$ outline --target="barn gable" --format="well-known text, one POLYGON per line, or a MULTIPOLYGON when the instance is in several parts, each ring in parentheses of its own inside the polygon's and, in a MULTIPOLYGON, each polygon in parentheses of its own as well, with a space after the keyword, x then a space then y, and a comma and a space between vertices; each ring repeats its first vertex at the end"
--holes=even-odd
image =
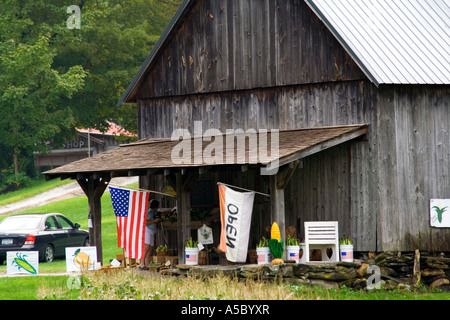
POLYGON ((168 96, 276 87, 310 83, 368 79, 365 75, 322 22, 303 1, 287 1, 281 5, 276 1, 225 0, 209 1, 191 1, 185 0, 164 34, 123 96, 119 104, 135 102, 139 99, 168 96))

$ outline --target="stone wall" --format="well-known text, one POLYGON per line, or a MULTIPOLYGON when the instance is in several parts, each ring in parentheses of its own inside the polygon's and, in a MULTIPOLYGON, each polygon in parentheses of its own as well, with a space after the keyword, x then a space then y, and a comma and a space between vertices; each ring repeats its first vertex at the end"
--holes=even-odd
POLYGON ((259 265, 254 264, 215 266, 198 266, 178 265, 173 269, 161 271, 167 274, 181 276, 191 275, 196 276, 214 276, 220 273, 225 275, 266 280, 280 280, 307 285, 329 287, 345 286, 356 290, 365 289, 379 285, 383 289, 408 288, 422 286, 426 286, 430 288, 438 288, 445 291, 450 291, 450 256, 443 253, 439 254, 423 253, 416 252, 409 253, 385 252, 377 254, 367 254, 351 263, 347 262, 328 263, 318 262, 303 263, 299 264, 293 263, 259 265))

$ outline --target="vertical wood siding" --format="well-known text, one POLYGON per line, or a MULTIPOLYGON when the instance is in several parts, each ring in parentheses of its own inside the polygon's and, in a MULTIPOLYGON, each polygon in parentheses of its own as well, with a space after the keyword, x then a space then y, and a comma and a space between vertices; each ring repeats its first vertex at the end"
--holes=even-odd
MULTIPOLYGON (((369 133, 366 140, 352 141, 304 159, 286 188, 286 225, 295 225, 302 237, 303 222, 309 220, 339 220, 340 234, 350 235, 355 241, 355 251, 393 250, 450 250, 450 230, 431 228, 429 224, 429 198, 450 198, 449 86, 381 86, 377 88, 369 82, 331 34, 302 1, 272 0, 203 0, 196 3, 165 47, 160 50, 146 80, 137 93, 140 138, 169 138, 176 127, 186 129, 193 135, 194 121, 201 121, 203 130, 214 128, 224 132, 228 129, 285 129, 370 123, 369 133)), ((251 246, 255 245, 266 225, 270 225, 270 203, 257 197, 253 216, 251 246)), ((266 185, 266 181, 250 172, 243 173, 214 173, 213 179, 252 189, 266 185)))
POLYGON ((247 0, 216 0, 212 1, 198 1, 184 19, 183 23, 158 56, 152 68, 151 73, 139 90, 138 98, 143 98, 223 91, 240 90, 252 88, 281 86, 294 84, 359 79, 366 78, 346 52, 342 49, 337 41, 303 1, 247 0))
POLYGON ((450 229, 432 228, 429 221, 429 200, 435 198, 450 198, 450 104, 450 88, 446 86, 394 86, 381 88, 378 93, 379 121, 378 133, 379 137, 379 151, 378 161, 380 190, 380 227, 383 250, 412 250, 418 248, 422 250, 437 250, 450 251, 450 229))
MULTIPOLYGON (((287 129, 348 124, 376 123, 374 87, 366 81, 351 81, 310 85, 305 85, 242 91, 192 95, 188 97, 173 97, 146 99, 139 102, 139 116, 142 121, 140 129, 141 138, 155 138, 170 137, 175 128, 187 129, 193 135, 193 121, 201 121, 203 130, 216 128, 224 132, 228 129, 287 129)), ((339 220, 341 233, 355 236, 355 245, 358 250, 376 250, 376 212, 369 206, 378 201, 372 196, 369 181, 376 181, 373 170, 376 148, 375 135, 369 133, 369 141, 351 142, 322 152, 314 156, 304 159, 302 168, 297 169, 286 189, 286 217, 288 225, 295 225, 301 237, 303 233, 303 222, 310 220, 339 220)), ((254 224, 251 241, 256 242, 263 233, 266 225, 270 225, 270 203, 262 201, 255 206, 254 224)), ((226 179, 232 184, 251 189, 255 186, 266 185, 264 179, 255 184, 255 177, 245 178, 247 174, 242 173, 229 180, 227 174, 218 175, 215 179, 226 179)))

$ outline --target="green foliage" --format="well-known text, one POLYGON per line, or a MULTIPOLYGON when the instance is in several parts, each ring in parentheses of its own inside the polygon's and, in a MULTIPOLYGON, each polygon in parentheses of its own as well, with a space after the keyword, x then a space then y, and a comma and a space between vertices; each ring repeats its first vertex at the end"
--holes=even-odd
POLYGON ((269 248, 274 258, 281 258, 282 255, 284 250, 284 244, 283 240, 279 241, 276 239, 270 239, 269 242, 269 248))
POLYGON ((14 39, 0 43, 0 133, 2 137, 2 144, 14 154, 15 163, 14 174, 19 174, 19 157, 25 154, 31 155, 36 151, 45 151, 47 147, 46 142, 61 132, 62 128, 68 128, 73 122, 72 112, 64 104, 65 99, 69 99, 74 93, 82 88, 85 74, 81 67, 73 66, 64 73, 59 73, 52 68, 54 54, 49 47, 49 41, 47 37, 41 36, 34 44, 19 43, 14 39))
POLYGON ((191 236, 190 240, 186 241, 185 243, 185 247, 190 248, 197 248, 198 246, 198 242, 192 239, 192 238, 191 236))
POLYGON ((33 152, 46 152, 50 143, 59 147, 67 139, 72 138, 76 127, 90 127, 102 130, 107 127, 107 121, 116 122, 130 132, 137 133, 137 111, 135 105, 115 106, 177 9, 182 0, 135 0, 131 1, 111 0, 82 1, 78 4, 81 10, 81 29, 69 29, 66 24, 68 17, 67 6, 74 3, 63 3, 59 0, 3 0, 0 18, 0 134, 2 138, 0 142, 0 168, 13 167, 15 174, 26 172, 28 167, 33 164, 33 152))
POLYGON ((168 250, 168 248, 164 245, 162 245, 156 248, 156 252, 167 252, 168 250))
POLYGON ((295 238, 292 238, 289 234, 286 239, 286 245, 289 246, 299 246, 299 240, 295 238))
POLYGON ((353 243, 353 242, 350 237, 347 237, 346 236, 342 237, 339 241, 339 244, 342 245, 352 245, 353 243))
POLYGON ((258 244, 257 243, 257 247, 268 247, 269 245, 269 240, 267 239, 263 236, 260 240, 258 244))

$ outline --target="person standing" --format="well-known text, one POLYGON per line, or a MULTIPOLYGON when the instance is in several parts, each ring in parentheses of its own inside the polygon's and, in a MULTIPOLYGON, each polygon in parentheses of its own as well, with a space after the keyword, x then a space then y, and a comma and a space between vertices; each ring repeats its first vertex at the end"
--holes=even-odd
POLYGON ((144 261, 144 265, 140 268, 147 271, 149 268, 151 257, 153 256, 153 252, 155 244, 155 238, 157 226, 157 223, 161 221, 160 214, 157 210, 158 210, 159 206, 159 201, 154 199, 149 202, 149 208, 147 212, 145 232, 145 240, 144 261))

